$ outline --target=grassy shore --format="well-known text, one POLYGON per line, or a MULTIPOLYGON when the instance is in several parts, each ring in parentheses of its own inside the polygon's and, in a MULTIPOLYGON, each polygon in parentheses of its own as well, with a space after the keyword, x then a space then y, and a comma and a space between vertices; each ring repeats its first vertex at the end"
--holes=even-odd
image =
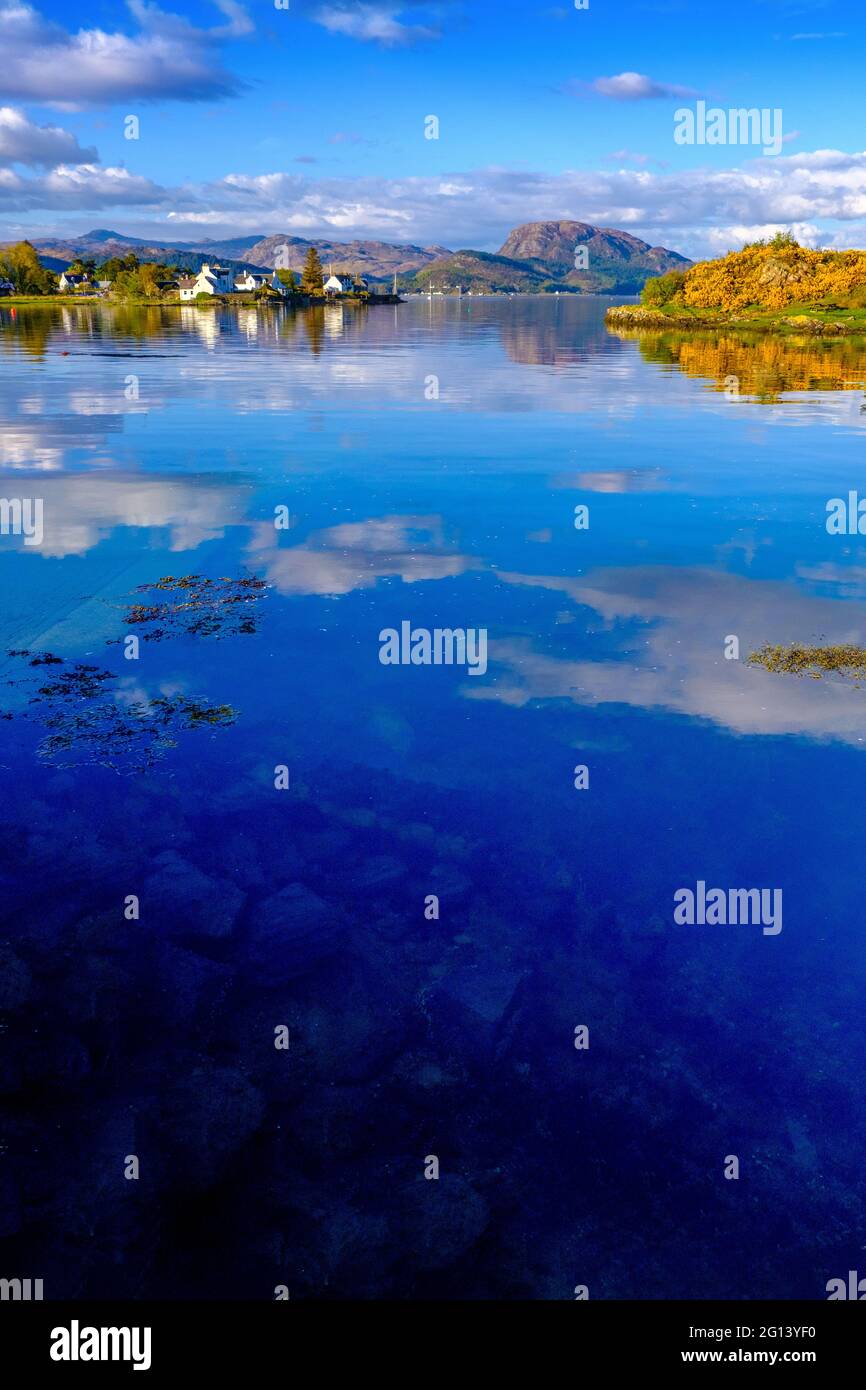
POLYGON ((672 304, 659 307, 636 305, 617 305, 607 311, 606 322, 613 328, 644 329, 656 332, 667 329, 732 329, 818 336, 866 335, 866 309, 810 304, 792 304, 778 310, 769 310, 757 304, 733 311, 672 304))

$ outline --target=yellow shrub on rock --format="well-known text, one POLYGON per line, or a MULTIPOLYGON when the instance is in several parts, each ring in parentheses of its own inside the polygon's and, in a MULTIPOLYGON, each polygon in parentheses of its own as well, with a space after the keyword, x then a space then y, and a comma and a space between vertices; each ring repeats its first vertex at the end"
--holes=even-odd
POLYGON ((800 246, 791 238, 780 236, 767 243, 754 243, 718 259, 698 263, 688 270, 676 301, 691 307, 736 310, 751 306, 780 311, 791 304, 846 301, 853 294, 866 292, 866 251, 844 251, 812 250, 800 246))

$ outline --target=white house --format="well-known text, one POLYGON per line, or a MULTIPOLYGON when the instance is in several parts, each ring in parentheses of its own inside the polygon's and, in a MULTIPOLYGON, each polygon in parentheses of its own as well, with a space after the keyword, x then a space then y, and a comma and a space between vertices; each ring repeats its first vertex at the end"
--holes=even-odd
POLYGON ((187 297, 194 298, 198 294, 226 294, 234 292, 234 274, 229 268, 203 263, 196 279, 194 293, 187 297))
POLYGON ((92 288, 89 278, 85 275, 70 275, 64 271, 60 276, 58 285, 60 292, 77 291, 85 291, 92 288))
POLYGON ((234 287, 237 292, 253 292, 260 288, 268 282, 269 278, 267 275, 259 274, 247 270, 234 278, 234 287))
POLYGON ((189 301, 195 299, 196 289, 196 277, 190 276, 179 279, 178 284, 179 295, 181 300, 189 301))
POLYGON ((252 292, 266 287, 284 296, 288 293, 275 268, 271 273, 262 273, 247 271, 235 278, 234 285, 236 290, 242 292, 252 292))
POLYGON ((329 295, 347 293, 351 293, 353 288, 353 280, 351 276, 340 276, 333 274, 323 277, 323 289, 325 294, 329 295))

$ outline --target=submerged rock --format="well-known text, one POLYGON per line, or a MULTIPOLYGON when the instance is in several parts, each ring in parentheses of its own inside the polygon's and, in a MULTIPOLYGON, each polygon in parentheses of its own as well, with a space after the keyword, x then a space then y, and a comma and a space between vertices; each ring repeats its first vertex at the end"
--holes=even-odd
POLYGON ((330 905, 302 883, 295 882, 257 904, 250 913, 247 957, 254 971, 264 983, 279 983, 305 973, 334 950, 348 925, 340 909, 330 905))
POLYGON ((412 1261, 420 1269, 429 1271, 446 1268, 468 1252, 483 1235, 489 1220, 489 1209, 486 1200, 460 1175, 443 1173, 438 1181, 428 1181, 421 1176, 402 1187, 397 1198, 398 1241, 402 1252, 412 1251, 412 1261))
POLYGON ((148 920, 154 927, 164 926, 181 928, 175 935, 186 932, 211 937, 223 937, 230 934, 245 901, 245 894, 231 881, 210 877, 173 851, 166 851, 154 859, 155 872, 145 881, 140 898, 142 920, 148 920))

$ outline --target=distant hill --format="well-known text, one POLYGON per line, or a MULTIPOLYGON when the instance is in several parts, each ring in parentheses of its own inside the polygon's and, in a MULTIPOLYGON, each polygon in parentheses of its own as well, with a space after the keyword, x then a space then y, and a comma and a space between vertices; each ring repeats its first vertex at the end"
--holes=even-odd
POLYGON ((629 233, 575 221, 525 223, 510 233, 496 254, 467 249, 454 252, 445 247, 395 244, 377 240, 335 241, 277 234, 265 237, 254 234, 232 238, 173 243, 153 242, 101 227, 77 237, 36 238, 33 242, 45 266, 58 271, 77 258, 107 259, 133 252, 141 259, 197 270, 205 260, 218 260, 233 268, 272 269, 278 260, 299 273, 309 248, 315 246, 326 269, 363 276, 375 283, 389 283, 396 272, 401 290, 462 289, 478 292, 569 292, 631 294, 639 293, 647 279, 674 269, 688 270, 692 263, 674 251, 651 245, 629 233), (574 263, 578 248, 586 252, 586 267, 574 263))
POLYGON ((665 248, 655 247, 629 233, 574 221, 526 223, 512 231, 498 253, 516 259, 538 263, 541 267, 556 268, 566 273, 574 269, 575 248, 585 247, 590 265, 607 262, 621 267, 625 265, 654 274, 661 274, 671 269, 682 269, 691 263, 686 258, 665 248))
POLYGON ((416 290, 456 288, 478 292, 571 292, 625 294, 639 293, 647 279, 674 269, 687 269, 692 263, 675 252, 648 243, 628 233, 574 221, 526 223, 512 231, 496 255, 465 250, 451 254, 422 269, 404 287, 416 290), (580 248, 586 256, 575 257, 580 248))
POLYGON ((239 258, 249 254, 252 247, 262 240, 261 236, 256 234, 241 237, 222 239, 213 239, 207 238, 198 243, 178 243, 182 248, 199 250, 204 253, 208 252, 212 255, 239 258))
POLYGON ((80 236, 63 238, 35 238, 33 242, 43 263, 51 269, 62 269, 77 258, 93 258, 100 261, 134 252, 141 260, 148 260, 197 270, 204 260, 217 260, 236 269, 247 267, 257 270, 273 269, 281 249, 287 247, 286 257, 291 268, 299 273, 310 246, 316 248, 325 266, 380 282, 389 281, 395 272, 412 272, 448 253, 446 248, 438 246, 422 248, 412 244, 393 244, 380 241, 355 241, 311 240, 295 236, 279 235, 264 237, 254 235, 223 239, 205 239, 200 242, 159 243, 129 236, 107 229, 96 229, 80 236))
POLYGON ((286 246, 290 267, 297 272, 301 270, 307 252, 312 245, 316 248, 326 268, 330 263, 336 272, 343 271, 373 280, 388 280, 396 273, 415 271, 449 253, 445 247, 437 246, 423 248, 413 244, 393 244, 380 241, 356 240, 348 243, 328 240, 310 240, 294 236, 274 235, 255 242, 246 253, 258 263, 272 268, 282 248, 286 246))
POLYGON ((145 239, 128 236, 106 229, 95 229, 84 235, 86 240, 97 245, 108 243, 122 243, 130 246, 147 244, 145 239))
POLYGON ((198 270, 204 260, 218 260, 238 272, 246 266, 259 270, 270 269, 248 257, 241 258, 224 255, 215 243, 200 246, 188 243, 169 245, 149 242, 140 238, 128 237, 112 231, 99 229, 74 238, 34 238, 33 243, 44 266, 53 270, 61 270, 77 259, 94 259, 99 262, 133 252, 140 260, 177 265, 185 269, 198 270))
POLYGON ((413 276, 401 278, 398 282, 401 288, 416 290, 464 288, 472 291, 527 293, 540 292, 550 277, 526 263, 503 256, 468 250, 463 250, 442 257, 427 265, 413 276))

